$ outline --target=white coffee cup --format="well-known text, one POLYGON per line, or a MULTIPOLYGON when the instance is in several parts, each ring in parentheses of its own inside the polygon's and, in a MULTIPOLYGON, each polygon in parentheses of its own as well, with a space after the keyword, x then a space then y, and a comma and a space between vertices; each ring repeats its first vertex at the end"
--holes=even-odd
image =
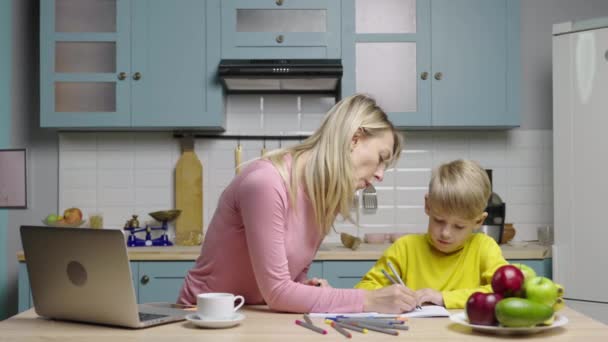
POLYGON ((203 293, 198 295, 197 296, 197 312, 200 318, 204 320, 222 320, 233 319, 236 311, 242 307, 245 302, 243 296, 230 294, 231 293, 203 293), (240 303, 235 307, 235 301, 240 299, 240 303))

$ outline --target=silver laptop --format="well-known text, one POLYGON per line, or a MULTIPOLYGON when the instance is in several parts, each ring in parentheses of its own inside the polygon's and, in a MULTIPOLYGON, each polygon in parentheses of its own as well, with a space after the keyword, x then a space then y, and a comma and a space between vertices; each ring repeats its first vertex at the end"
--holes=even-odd
POLYGON ((159 304, 137 304, 124 236, 121 230, 107 229, 92 229, 21 226, 20 230, 35 310, 38 315, 49 318, 137 328, 141 328, 185 319, 186 312, 169 303, 159 304))

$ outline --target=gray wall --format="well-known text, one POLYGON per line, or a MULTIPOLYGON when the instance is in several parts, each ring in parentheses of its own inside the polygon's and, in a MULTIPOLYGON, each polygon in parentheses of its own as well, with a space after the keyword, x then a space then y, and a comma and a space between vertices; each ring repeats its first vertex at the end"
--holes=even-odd
MULTIPOLYGON (((17 266, 15 254, 21 247, 18 228, 22 224, 36 224, 49 213, 58 211, 58 153, 56 131, 39 129, 38 38, 38 0, 13 0, 14 7, 13 78, 13 105, 12 128, 13 134, 12 147, 27 147, 29 152, 28 169, 28 210, 10 210, 6 246, 3 251, 0 245, 0 252, 6 255, 10 292, 2 295, 9 300, 7 311, 11 314, 15 313, 17 308, 17 266)), ((540 129, 552 129, 551 39, 552 23, 576 20, 608 15, 608 0, 521 0, 522 108, 522 130, 540 129)))
POLYGON ((11 146, 16 148, 25 147, 28 153, 27 170, 28 209, 12 210, 9 213, 7 236, 7 245, 5 251, 8 272, 9 292, 1 295, 6 296, 9 315, 17 312, 17 269, 16 254, 21 248, 19 233, 19 226, 23 224, 37 224, 49 213, 57 211, 58 158, 57 135, 55 131, 39 128, 39 32, 38 18, 39 14, 38 0, 13 0, 13 69, 12 90, 12 135, 11 146))
POLYGON ((521 129, 552 129, 552 62, 552 24, 574 20, 578 20, 604 16, 608 16, 608 0, 521 0, 521 55, 522 75, 521 79, 522 119, 521 129))

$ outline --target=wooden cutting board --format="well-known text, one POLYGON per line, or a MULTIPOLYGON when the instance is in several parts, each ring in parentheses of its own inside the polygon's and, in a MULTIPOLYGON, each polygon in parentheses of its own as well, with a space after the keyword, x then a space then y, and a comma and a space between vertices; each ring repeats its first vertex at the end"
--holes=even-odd
POLYGON ((202 183, 203 167, 194 150, 194 143, 192 138, 187 138, 182 141, 182 154, 176 165, 175 174, 175 205, 176 209, 180 209, 181 213, 176 220, 175 227, 175 245, 188 246, 200 245, 203 237, 203 195, 202 183))

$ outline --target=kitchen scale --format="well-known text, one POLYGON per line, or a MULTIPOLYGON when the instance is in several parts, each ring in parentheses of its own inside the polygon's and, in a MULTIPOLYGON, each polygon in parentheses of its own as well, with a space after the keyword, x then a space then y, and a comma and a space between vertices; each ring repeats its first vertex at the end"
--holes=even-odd
POLYGON ((161 223, 161 226, 153 226, 147 225, 144 227, 139 227, 139 222, 137 219, 137 215, 135 215, 125 223, 124 230, 129 231, 129 235, 126 242, 128 247, 164 246, 171 246, 174 244, 169 239, 167 234, 168 226, 168 222, 170 222, 177 218, 180 214, 182 210, 167 210, 165 211, 158 211, 149 213, 150 216, 161 223), (163 231, 162 235, 156 238, 152 239, 151 234, 155 230, 161 230, 163 231), (145 232, 145 238, 141 238, 136 235, 138 233, 142 233, 145 232))

